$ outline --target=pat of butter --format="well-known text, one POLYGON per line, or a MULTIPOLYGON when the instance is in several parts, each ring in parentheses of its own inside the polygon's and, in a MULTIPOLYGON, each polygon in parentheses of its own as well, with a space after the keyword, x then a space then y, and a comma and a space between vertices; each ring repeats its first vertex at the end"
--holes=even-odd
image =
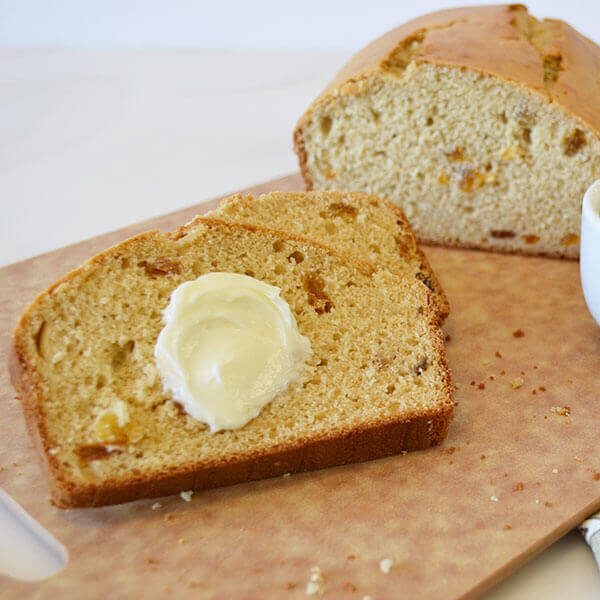
POLYGON ((279 295, 280 289, 245 275, 215 272, 184 283, 176 288, 163 315, 165 326, 158 337, 155 348, 155 358, 164 386, 192 417, 208 424, 211 431, 240 428, 258 415, 262 408, 303 374, 306 362, 312 354, 309 340, 300 334, 297 324, 288 304, 279 295))

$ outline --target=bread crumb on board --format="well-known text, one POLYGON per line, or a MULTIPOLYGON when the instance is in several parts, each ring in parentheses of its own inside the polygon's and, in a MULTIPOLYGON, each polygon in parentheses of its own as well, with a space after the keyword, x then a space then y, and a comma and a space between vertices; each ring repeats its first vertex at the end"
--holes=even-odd
POLYGON ((393 565, 393 560, 390 558, 385 558, 380 561, 380 569, 382 573, 387 574, 390 572, 393 565))
POLYGON ((515 377, 511 382, 511 387, 516 390, 517 389, 518 389, 523 385, 524 381, 522 377, 515 377))
POLYGON ((524 337, 525 336, 524 332, 520 329, 518 329, 512 332, 513 337, 518 338, 524 337))
POLYGON ((499 502, 499 498, 497 496, 493 495, 491 496, 490 497, 490 501, 495 502, 499 502))
POLYGON ((184 491, 180 492, 180 497, 186 502, 190 502, 193 494, 194 493, 193 490, 188 490, 190 491, 184 491))
POLYGON ((310 578, 306 585, 306 595, 314 595, 322 593, 323 587, 324 578, 320 567, 316 566, 311 568, 311 573, 310 578))

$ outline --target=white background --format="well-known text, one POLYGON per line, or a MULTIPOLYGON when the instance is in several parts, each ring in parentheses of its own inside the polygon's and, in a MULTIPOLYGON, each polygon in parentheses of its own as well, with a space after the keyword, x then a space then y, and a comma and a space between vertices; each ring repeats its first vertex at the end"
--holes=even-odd
MULTIPOLYGON (((408 18, 455 3, 437 1, 408 2, 375 0, 211 2, 94 0, 87 1, 0 0, 0 266, 293 171, 298 167, 291 148, 291 133, 297 117, 354 50, 408 18)), ((578 533, 572 533, 493 591, 487 600, 572 598, 576 600, 600 598, 600 582, 593 559, 578 533)), ((561 17, 595 40, 600 40, 600 2, 529 2, 530 10, 538 17, 561 17)))
MULTIPOLYGON (((0 0, 0 45, 17 45, 85 47, 164 47, 191 48, 320 49, 356 50, 378 35, 407 20, 424 13, 459 5, 461 1, 427 0, 413 1, 391 0, 212 0, 206 1, 170 0, 0 0)), ((596 39, 600 30, 598 1, 594 0, 531 0, 526 4, 537 18, 562 18, 587 35, 596 39)), ((465 0, 464 4, 471 5, 493 3, 489 1, 465 0)))

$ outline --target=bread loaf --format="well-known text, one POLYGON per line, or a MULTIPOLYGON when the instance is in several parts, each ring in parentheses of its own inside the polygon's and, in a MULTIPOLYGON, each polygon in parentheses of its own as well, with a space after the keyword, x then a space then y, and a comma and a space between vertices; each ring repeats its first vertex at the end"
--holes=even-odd
POLYGON ((452 9, 423 16, 387 33, 360 52, 347 64, 300 120, 295 131, 295 146, 307 188, 361 191, 379 195, 397 204, 406 214, 420 240, 441 244, 571 258, 578 258, 581 202, 586 188, 600 176, 600 48, 565 23, 557 20, 536 21, 524 6, 513 4, 452 9))
POLYGON ((404 276, 421 281, 432 293, 442 320, 449 314, 449 305, 444 293, 425 256, 418 246, 410 225, 401 210, 396 206, 375 196, 365 194, 315 191, 302 193, 290 193, 274 192, 257 197, 247 196, 235 196, 224 199, 218 209, 209 214, 230 221, 243 222, 291 232, 317 240, 345 254, 351 255, 404 276))
POLYGON ((39 445, 50 474, 52 501, 61 508, 103 505, 223 485, 374 458, 435 445, 444 440, 452 416, 451 383, 441 335, 429 293, 421 283, 403 279, 293 235, 257 227, 199 218, 170 235, 151 232, 132 238, 92 258, 42 293, 28 308, 14 332, 16 358, 11 372, 31 431, 39 445), (239 429, 210 433, 207 426, 187 415, 164 389, 152 354, 170 295, 182 283, 213 271, 242 273, 279 287, 296 320, 301 334, 309 338, 313 353, 307 378, 273 399, 257 417, 239 429))

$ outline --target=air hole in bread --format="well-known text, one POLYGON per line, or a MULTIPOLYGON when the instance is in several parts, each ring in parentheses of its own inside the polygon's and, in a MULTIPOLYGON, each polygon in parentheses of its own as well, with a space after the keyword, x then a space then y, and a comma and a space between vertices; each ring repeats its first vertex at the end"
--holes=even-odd
MULTIPOLYGON (((347 217, 351 222, 355 219, 358 214, 358 210, 355 206, 351 205, 341 202, 336 202, 329 205, 328 209, 333 216, 338 216, 347 217)), ((385 152, 381 152, 381 154, 385 154, 385 152)))
POLYGON ((332 125, 332 120, 329 116, 325 116, 321 118, 320 123, 320 128, 323 135, 326 136, 328 135, 331 129, 332 125))
POLYGON ((576 154, 586 143, 585 133, 580 129, 576 128, 570 135, 564 138, 562 143, 563 147, 564 154, 568 156, 572 156, 576 154))
POLYGON ((285 247, 285 243, 281 240, 277 240, 272 244, 274 252, 279 252, 283 251, 285 247))
POLYGON ((159 258, 154 261, 141 261, 137 266, 143 266, 149 276, 154 277, 180 273, 180 264, 167 258, 159 258))
POLYGON ((396 389, 394 384, 391 384, 386 387, 386 394, 392 394, 395 390, 396 389))
POLYGON ((380 118, 380 113, 377 111, 371 108, 369 109, 372 115, 373 119, 374 122, 378 122, 380 118))
POLYGON ((325 228, 328 233, 332 235, 335 234, 337 229, 335 225, 331 222, 327 222, 325 225, 325 228))
POLYGON ((132 353, 135 346, 135 340, 129 340, 123 344, 115 343, 112 345, 111 352, 111 365, 113 369, 118 369, 122 367, 129 359, 132 353))
POLYGON ((293 251, 288 257, 288 261, 293 264, 298 264, 304 261, 305 258, 303 253, 299 251, 293 251))
POLYGON ((308 272, 304 278, 304 288, 307 293, 308 299, 308 304, 312 306, 317 314, 329 313, 333 307, 333 303, 325 291, 325 282, 318 272, 308 272))
POLYGON ((434 121, 433 117, 429 116, 426 120, 426 126, 431 126, 434 122, 434 121))
POLYGON ((283 264, 276 264, 274 268, 274 273, 278 275, 281 275, 285 273, 285 268, 283 264))
POLYGON ((412 372, 416 375, 422 375, 422 374, 428 367, 428 358, 424 355, 420 360, 415 366, 412 372))

